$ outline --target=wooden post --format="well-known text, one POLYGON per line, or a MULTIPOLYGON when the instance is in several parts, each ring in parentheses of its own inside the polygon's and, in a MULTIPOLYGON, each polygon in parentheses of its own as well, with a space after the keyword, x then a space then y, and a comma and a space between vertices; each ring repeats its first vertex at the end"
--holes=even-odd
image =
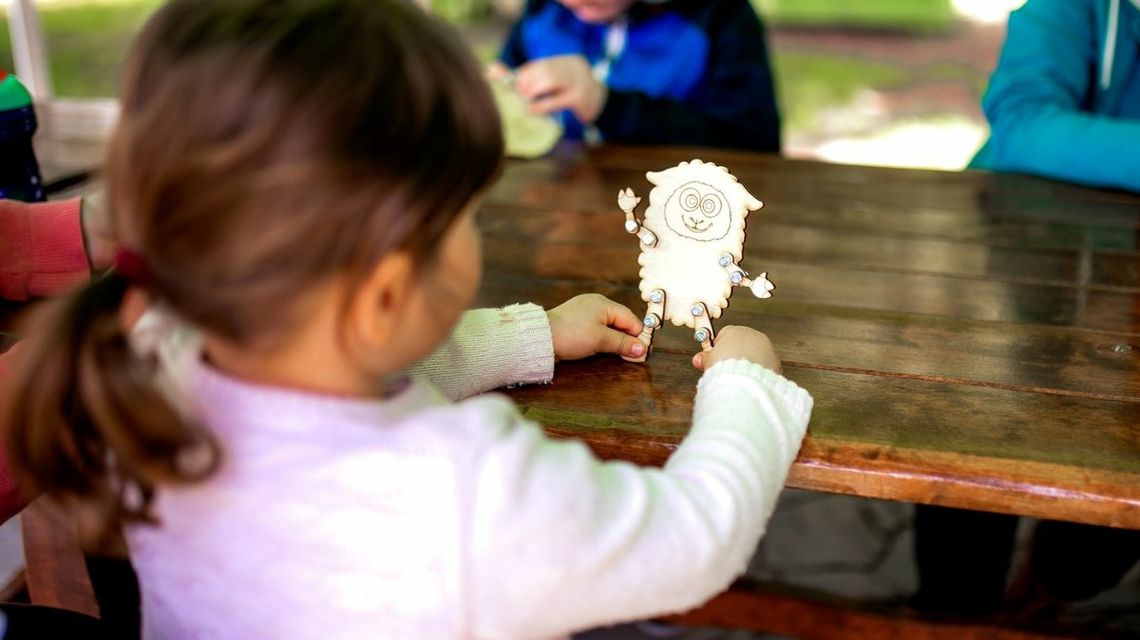
POLYGON ((15 73, 30 92, 35 102, 42 103, 50 101, 54 94, 42 28, 33 0, 13 0, 9 9, 9 26, 15 66, 15 73))

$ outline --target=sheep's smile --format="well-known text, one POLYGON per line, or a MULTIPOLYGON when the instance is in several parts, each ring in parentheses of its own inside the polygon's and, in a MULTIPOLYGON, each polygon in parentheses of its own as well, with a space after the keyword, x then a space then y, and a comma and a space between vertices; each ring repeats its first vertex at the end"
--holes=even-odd
MULTIPOLYGON (((715 242, 726 237, 731 229, 744 226, 736 218, 737 214, 733 206, 739 208, 739 204, 730 205, 730 201, 719 186, 697 180, 691 180, 680 185, 661 203, 656 195, 650 208, 660 207, 667 227, 677 236, 701 243, 715 242)), ((729 186, 734 185, 739 189, 738 183, 725 173, 729 186)))
POLYGON ((693 217, 682 216, 683 222, 688 229, 697 233, 702 233, 708 229, 711 225, 711 222, 707 220, 699 220, 693 217))

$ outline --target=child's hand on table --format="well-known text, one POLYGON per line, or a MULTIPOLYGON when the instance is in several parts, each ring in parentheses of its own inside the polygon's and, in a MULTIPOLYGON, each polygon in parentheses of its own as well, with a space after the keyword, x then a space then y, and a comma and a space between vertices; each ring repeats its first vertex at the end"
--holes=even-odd
POLYGON ((563 55, 539 59, 523 65, 516 70, 515 86, 518 93, 531 102, 531 112, 537 115, 551 114, 564 110, 571 110, 581 123, 592 124, 600 115, 605 104, 608 93, 607 87, 596 79, 588 62, 582 55, 563 55))
POLYGON ((547 312, 552 332, 555 357, 559 360, 570 360, 583 358, 600 353, 612 353, 636 358, 644 355, 645 346, 636 339, 643 329, 641 320, 630 309, 599 294, 583 294, 575 297, 547 312))
POLYGON ((769 369, 778 374, 782 374, 781 362, 769 338, 764 334, 751 328, 739 326, 726 326, 717 334, 714 348, 694 354, 692 361, 693 366, 703 371, 720 361, 741 358, 769 369))

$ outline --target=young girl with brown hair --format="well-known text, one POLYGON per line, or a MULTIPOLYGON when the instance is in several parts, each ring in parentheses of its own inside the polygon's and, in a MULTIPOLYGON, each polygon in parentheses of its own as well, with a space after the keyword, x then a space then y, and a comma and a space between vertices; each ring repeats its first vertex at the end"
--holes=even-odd
POLYGON ((547 312, 531 304, 463 313, 479 285, 480 251, 472 213, 501 163, 500 124, 480 71, 452 31, 400 0, 173 0, 152 18, 129 57, 121 121, 111 146, 107 176, 120 251, 114 273, 45 308, 13 374, 5 414, 8 454, 30 489, 60 497, 123 527, 143 593, 144 636, 169 638, 395 638, 542 637, 689 608, 718 592, 746 567, 805 431, 811 396, 779 375, 779 362, 763 334, 729 326, 694 363, 706 370, 697 391, 693 431, 661 470, 597 461, 581 443, 551 441, 503 397, 460 398, 505 384, 550 381, 556 360, 609 352, 636 357, 641 324, 629 310, 598 295, 581 296, 547 312), (127 336, 120 307, 132 287, 144 293, 154 307, 127 336))

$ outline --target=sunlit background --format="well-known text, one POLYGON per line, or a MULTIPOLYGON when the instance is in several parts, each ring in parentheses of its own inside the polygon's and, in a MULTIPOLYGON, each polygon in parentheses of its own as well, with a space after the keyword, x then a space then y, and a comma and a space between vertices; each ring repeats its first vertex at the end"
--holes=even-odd
MULTIPOLYGON (((784 121, 785 150, 788 155, 838 162, 956 170, 964 167, 987 134, 979 102, 1003 38, 1007 14, 1025 0, 753 0, 767 24, 784 121)), ((161 4, 161 0, 41 0, 36 3, 41 18, 55 94, 64 99, 84 99, 114 96, 119 67, 130 39, 148 13, 161 4)), ((461 26, 480 58, 491 59, 523 0, 433 0, 434 11, 461 26)), ((14 69, 8 29, 0 29, 0 68, 14 69)), ((0 11, 7 23, 9 0, 0 0, 0 11)))

